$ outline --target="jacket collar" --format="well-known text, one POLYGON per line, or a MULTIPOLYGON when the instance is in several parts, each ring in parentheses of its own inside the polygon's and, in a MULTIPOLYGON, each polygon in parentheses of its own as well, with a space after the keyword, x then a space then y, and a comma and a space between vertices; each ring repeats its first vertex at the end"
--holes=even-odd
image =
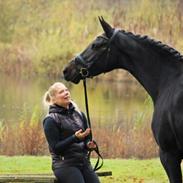
POLYGON ((50 106, 49 109, 49 113, 56 113, 63 114, 74 113, 72 112, 76 109, 75 108, 71 102, 69 105, 69 108, 68 109, 63 107, 56 104, 50 106))

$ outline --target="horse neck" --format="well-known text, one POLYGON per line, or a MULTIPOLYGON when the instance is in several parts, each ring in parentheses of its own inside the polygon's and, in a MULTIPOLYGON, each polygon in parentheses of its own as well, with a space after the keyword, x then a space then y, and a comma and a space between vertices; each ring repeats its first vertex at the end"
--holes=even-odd
POLYGON ((126 37, 122 37, 122 38, 118 40, 118 48, 122 51, 119 51, 120 56, 117 58, 119 58, 118 63, 118 68, 122 68, 128 70, 141 84, 153 99, 154 103, 165 87, 167 87, 176 77, 180 73, 182 69, 182 65, 180 61, 175 61, 173 60, 173 56, 170 57, 160 54, 162 52, 158 52, 143 45, 142 45, 135 40, 131 39, 127 39, 126 37), (127 50, 124 55, 124 49, 127 50))

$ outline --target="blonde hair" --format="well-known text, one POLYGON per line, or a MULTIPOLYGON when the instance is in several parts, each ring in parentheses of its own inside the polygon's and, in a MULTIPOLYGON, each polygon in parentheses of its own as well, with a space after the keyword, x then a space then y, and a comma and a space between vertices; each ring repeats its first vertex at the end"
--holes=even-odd
POLYGON ((63 86, 64 84, 60 82, 55 82, 55 83, 51 85, 47 91, 45 93, 43 98, 43 102, 45 105, 49 105, 53 104, 52 101, 53 96, 54 97, 58 87, 58 85, 62 84, 63 86))

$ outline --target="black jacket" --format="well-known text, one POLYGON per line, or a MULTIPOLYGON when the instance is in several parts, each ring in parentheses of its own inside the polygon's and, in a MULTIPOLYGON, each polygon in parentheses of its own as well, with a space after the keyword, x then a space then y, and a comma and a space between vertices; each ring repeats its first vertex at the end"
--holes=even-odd
POLYGON ((87 155, 88 151, 86 145, 86 144, 89 140, 89 137, 82 141, 78 139, 75 135, 75 132, 80 129, 84 131, 87 127, 87 121, 85 115, 75 110, 75 107, 70 102, 69 109, 67 109, 57 105, 54 105, 50 106, 49 110, 49 114, 47 115, 43 121, 43 125, 45 134, 49 147, 50 152, 52 156, 52 167, 53 169, 58 168, 64 166, 72 165, 73 166, 79 166, 88 161, 87 155))

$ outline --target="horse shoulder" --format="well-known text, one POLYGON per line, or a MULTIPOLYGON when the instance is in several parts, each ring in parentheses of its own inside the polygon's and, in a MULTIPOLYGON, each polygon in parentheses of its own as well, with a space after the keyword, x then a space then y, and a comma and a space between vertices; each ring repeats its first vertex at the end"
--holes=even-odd
POLYGON ((183 81, 180 81, 178 85, 175 88, 174 95, 172 99, 171 112, 171 118, 170 122, 173 130, 174 131, 174 135, 176 138, 177 145, 180 147, 178 148, 183 150, 183 132, 182 134, 183 128, 183 81))
POLYGON ((172 104, 171 106, 173 110, 172 110, 175 115, 182 115, 183 118, 183 81, 180 81, 177 85, 174 90, 174 94, 172 100, 172 104))
MULTIPOLYGON (((183 85, 180 83, 176 83, 171 86, 165 90, 165 93, 160 97, 155 106, 155 110, 154 112, 152 124, 152 128, 155 138, 161 149, 167 150, 174 149, 178 146, 176 142, 179 135, 183 129, 183 85)), ((183 140, 183 135, 182 138, 183 140)), ((182 141, 181 144, 183 143, 182 141)))

